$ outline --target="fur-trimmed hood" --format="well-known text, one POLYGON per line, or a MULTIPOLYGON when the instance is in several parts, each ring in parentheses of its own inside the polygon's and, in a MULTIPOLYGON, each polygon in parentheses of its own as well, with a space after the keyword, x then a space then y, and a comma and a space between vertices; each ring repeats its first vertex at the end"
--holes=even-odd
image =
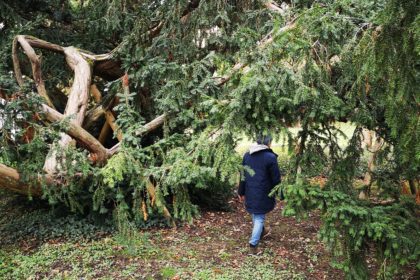
POLYGON ((251 154, 264 150, 271 149, 267 146, 262 144, 253 144, 250 146, 249 153, 250 154, 251 154))

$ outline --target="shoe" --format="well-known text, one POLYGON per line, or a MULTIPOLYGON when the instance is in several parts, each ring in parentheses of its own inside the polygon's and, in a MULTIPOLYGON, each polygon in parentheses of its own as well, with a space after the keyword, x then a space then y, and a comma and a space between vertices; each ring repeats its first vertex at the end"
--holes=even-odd
POLYGON ((269 227, 265 228, 264 226, 263 229, 263 230, 261 234, 260 239, 264 239, 270 235, 271 233, 271 228, 269 227))
POLYGON ((249 244, 249 253, 248 255, 252 256, 256 256, 261 254, 261 251, 258 250, 258 246, 256 245, 249 244))

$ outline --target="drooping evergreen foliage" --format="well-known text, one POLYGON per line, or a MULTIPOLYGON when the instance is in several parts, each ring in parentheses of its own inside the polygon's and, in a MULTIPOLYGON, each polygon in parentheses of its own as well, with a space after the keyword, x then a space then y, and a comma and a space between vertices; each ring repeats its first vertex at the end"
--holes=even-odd
MULTIPOLYGON (((420 33, 418 0, 265 1, 205 0, 159 1, 38 0, 34 1, 0 1, 0 55, 4 58, 0 66, 0 95, 9 101, 1 103, 1 162, 18 170, 29 184, 36 182, 34 174, 40 173, 51 144, 66 127, 66 122, 46 126, 34 116, 43 100, 37 95, 27 58, 20 53, 21 67, 26 76, 24 86, 20 87, 15 82, 11 57, 13 38, 19 34, 27 34, 64 46, 74 46, 98 54, 113 51, 113 58, 128 75, 129 91, 124 90, 121 79, 96 76, 95 82, 107 101, 117 97, 118 103, 113 109, 117 117, 116 123, 123 134, 120 151, 103 166, 91 164, 83 147, 75 146, 57 152, 62 160, 59 177, 53 184, 42 183, 43 195, 52 203, 66 203, 76 211, 94 211, 104 214, 113 209, 119 218, 126 216, 140 223, 164 216, 189 221, 199 212, 195 202, 217 207, 225 204, 239 180, 240 159, 234 149, 241 136, 252 138, 259 133, 270 131, 277 136, 288 138, 292 166, 284 178, 287 205, 284 214, 302 216, 316 208, 323 210, 324 226, 320 234, 337 256, 337 265, 345 270, 349 279, 367 279, 366 255, 372 250, 376 253, 379 266, 378 277, 388 278, 403 266, 419 260, 418 207, 412 198, 400 195, 401 184, 408 182, 418 193, 420 153, 418 103, 420 33), (384 142, 376 160, 378 165, 372 179, 378 194, 377 200, 360 200, 354 186, 360 162, 365 152, 362 147, 362 129, 374 130, 384 142), (167 115, 164 126, 139 138, 137 132, 161 113, 167 115), (342 133, 337 125, 339 121, 353 123, 356 127, 345 148, 338 144, 342 133), (327 167, 327 182, 323 188, 309 183, 321 163, 327 167), (25 141, 29 126, 35 131, 32 141, 25 141), (297 135, 290 134, 291 126, 300 126, 297 135)), ((59 112, 64 110, 72 74, 66 67, 62 56, 43 50, 36 50, 42 59, 42 70, 48 94, 59 112)), ((86 130, 98 137, 103 119, 86 130)), ((108 149, 117 142, 115 137, 104 143, 108 149)), ((92 101, 89 110, 96 106, 92 101)))

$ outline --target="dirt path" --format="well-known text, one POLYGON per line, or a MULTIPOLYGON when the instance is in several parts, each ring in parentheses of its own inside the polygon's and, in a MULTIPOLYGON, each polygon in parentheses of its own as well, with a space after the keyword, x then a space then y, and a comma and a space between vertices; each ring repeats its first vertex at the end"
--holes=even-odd
MULTIPOLYGON (((318 215, 310 214, 309 219, 298 222, 295 218, 282 217, 281 212, 284 202, 279 202, 276 207, 267 217, 267 223, 272 229, 271 235, 261 242, 260 247, 265 257, 263 261, 272 263, 274 267, 283 270, 290 268, 299 272, 307 279, 343 279, 343 272, 330 266, 330 255, 325 249, 323 244, 318 240, 317 235, 320 225, 320 219, 318 215)), ((226 261, 219 256, 228 254, 233 266, 240 266, 248 257, 248 241, 252 226, 251 217, 240 203, 235 200, 231 202, 233 212, 206 212, 191 225, 177 230, 184 231, 187 235, 189 240, 187 246, 195 249, 202 258, 210 259, 216 263, 226 261), (207 241, 200 243, 200 239, 207 241)), ((171 240, 177 234, 172 231, 165 232, 163 238, 171 240)))

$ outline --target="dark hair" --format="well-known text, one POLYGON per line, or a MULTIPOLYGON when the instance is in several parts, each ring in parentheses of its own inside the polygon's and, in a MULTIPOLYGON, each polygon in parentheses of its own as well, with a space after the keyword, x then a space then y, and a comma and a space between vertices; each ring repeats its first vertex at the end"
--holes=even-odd
POLYGON ((258 134, 257 143, 260 144, 269 145, 271 143, 272 139, 271 135, 267 134, 268 135, 264 135, 260 134, 259 136, 258 134))

